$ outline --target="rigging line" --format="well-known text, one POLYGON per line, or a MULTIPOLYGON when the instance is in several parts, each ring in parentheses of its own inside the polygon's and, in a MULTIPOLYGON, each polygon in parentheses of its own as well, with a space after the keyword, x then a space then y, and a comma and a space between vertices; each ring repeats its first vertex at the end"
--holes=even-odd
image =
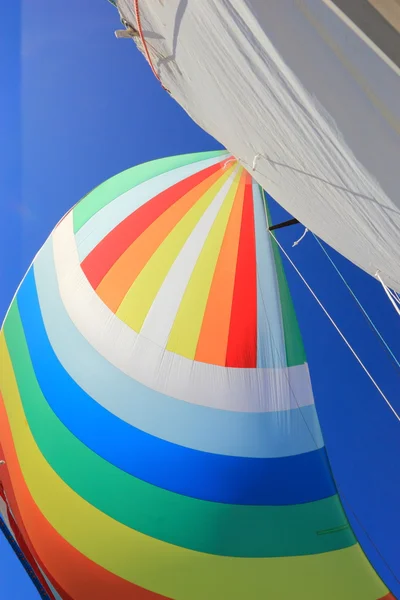
POLYGON ((393 290, 389 288, 388 289, 388 290, 393 298, 396 302, 396 303, 400 305, 400 299, 397 293, 393 290))
POLYGON ((304 232, 303 233, 300 238, 293 243, 292 247, 296 247, 305 237, 309 230, 307 229, 309 228, 305 228, 304 232))
POLYGON ((400 296, 397 291, 393 290, 392 290, 395 295, 397 299, 399 304, 400 304, 400 296))
MULTIPOLYGON (((368 532, 363 523, 353 508, 336 479, 331 466, 330 461, 328 461, 329 471, 336 487, 338 491, 340 503, 343 508, 346 518, 347 523, 352 527, 346 514, 341 497, 344 498, 348 508, 352 514, 372 546, 383 563, 396 581, 400 584, 400 580, 399 580, 388 562, 368 532)), ((316 440, 306 420, 303 415, 296 396, 290 382, 290 378, 286 375, 290 389, 292 393, 301 415, 317 450, 318 447, 316 440)), ((280 247, 280 243, 276 240, 275 236, 269 228, 269 221, 267 209, 267 203, 264 191, 260 186, 261 193, 263 200, 264 212, 267 229, 280 247)), ((272 338, 275 349, 276 349, 275 341, 273 337, 272 338)), ((293 266, 301 277, 294 264, 292 263, 293 266)), ((264 308, 265 310, 265 304, 262 296, 264 308)), ((341 274, 337 268, 337 270, 341 276, 341 274)), ((329 259, 329 255, 326 253, 329 259)), ((289 260, 289 257, 286 255, 289 260)))
POLYGON ((400 311, 399 304, 396 297, 393 294, 390 288, 388 287, 380 276, 379 271, 377 271, 375 275, 376 277, 380 282, 385 292, 397 313, 400 317, 400 311))
POLYGON ((170 93, 168 89, 164 86, 159 75, 156 70, 152 60, 144 34, 142 27, 141 18, 140 13, 139 0, 133 0, 133 6, 137 24, 137 30, 144 50, 145 56, 153 73, 153 74, 160 83, 163 89, 169 93, 170 93))
POLYGON ((397 367, 400 368, 400 363, 393 352, 372 320, 369 316, 366 310, 356 295, 353 291, 343 275, 317 236, 312 232, 311 232, 314 238, 328 259, 343 282, 352 296, 355 301, 358 305, 369 324, 376 334, 387 351, 390 355, 394 362, 397 367))
POLYGON ((287 253, 272 232, 269 232, 281 250, 297 273, 305 285, 319 305, 351 352, 379 393, 398 421, 400 422, 400 416, 384 393, 366 367, 343 333, 315 293, 287 253))
MULTIPOLYGON (((303 413, 304 406, 301 406, 299 402, 294 389, 291 382, 290 377, 286 369, 285 368, 284 372, 287 383, 291 394, 292 394, 305 426, 308 431, 316 449, 318 450, 320 447, 315 438, 311 428, 308 422, 303 413)), ((266 229, 271 233, 267 206, 267 202, 264 191, 259 185, 259 187, 262 200, 266 225, 266 229)), ((270 334, 270 338, 276 352, 279 353, 276 342, 274 336, 270 334)), ((267 315, 265 300, 263 295, 261 292, 261 296, 265 315, 267 315)), ((273 260, 275 267, 275 276, 277 279, 276 271, 277 267, 276 262, 274 257, 273 260)), ((271 249, 273 253, 273 245, 271 242, 271 249)), ((276 282, 278 287, 279 290, 279 282, 276 282)), ((269 322, 267 317, 268 326, 269 328, 269 322)), ((318 425, 319 427, 319 420, 318 425)), ((315 402, 314 405, 315 408, 315 402)))
MULTIPOLYGON (((317 451, 321 447, 317 442, 315 437, 309 424, 303 413, 304 406, 300 405, 300 403, 293 387, 287 369, 284 369, 283 372, 289 388, 291 394, 295 401, 298 410, 304 424, 317 451)), ((267 315, 265 300, 261 289, 261 295, 262 303, 269 331, 269 338, 272 342, 272 344, 276 353, 279 354, 279 351, 274 337, 271 332, 270 328, 270 324, 267 315)), ((257 274, 257 278, 259 282, 259 277, 257 274)))
MULTIPOLYGON (((339 494, 340 503, 344 509, 342 501, 340 497, 344 498, 348 508, 354 517, 361 529, 383 563, 399 585, 400 581, 397 577, 392 568, 372 538, 363 524, 363 523, 353 508, 336 479, 333 472, 329 460, 329 471, 337 489, 339 494)), ((280 247, 290 262, 292 262, 277 240, 275 236, 269 228, 269 220, 267 212, 267 204, 264 191, 260 186, 262 194, 265 218, 268 231, 280 247)), ((313 434, 308 424, 303 415, 296 396, 291 386, 289 376, 288 379, 288 383, 300 411, 302 417, 313 441, 316 448, 319 448, 313 434)), ((293 263, 292 266, 293 266, 303 280, 305 284, 309 287, 293 263)), ((351 528, 351 525, 346 514, 346 519, 351 528)), ((341 274, 334 263, 333 263, 339 274, 341 274)), ((275 347, 275 340, 272 338, 275 347)), ((319 302, 315 295, 313 294, 317 301, 319 302)), ((325 312, 326 312, 322 305, 321 306, 325 312)), ((344 279, 344 283, 348 284, 344 279)), ((329 255, 326 253, 329 259, 329 255)), ((316 238, 318 242, 320 241, 316 238)), ((349 288, 351 292, 353 291, 349 288)), ((365 315, 369 318, 367 314, 365 315)), ((329 318, 329 315, 326 313, 329 318)))
POLYGON ((400 304, 400 298, 398 296, 397 292, 396 292, 389 287, 385 284, 387 288, 388 291, 392 297, 397 303, 398 304, 400 304))

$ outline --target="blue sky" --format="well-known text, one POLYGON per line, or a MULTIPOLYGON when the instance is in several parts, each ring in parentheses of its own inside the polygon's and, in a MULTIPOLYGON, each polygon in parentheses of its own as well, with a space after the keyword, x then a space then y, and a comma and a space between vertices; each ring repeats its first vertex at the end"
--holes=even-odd
MULTIPOLYGON (((0 73, 2 84, 0 98, 0 315, 2 319, 18 284, 36 253, 60 217, 87 192, 107 178, 135 164, 163 156, 219 148, 219 144, 198 128, 183 111, 161 88, 142 57, 129 40, 116 40, 113 31, 120 26, 116 11, 106 0, 25 0, 20 5, 15 1, 0 3, 0 73)), ((371 561, 395 595, 400 597, 400 587, 368 539, 365 530, 400 580, 399 538, 400 470, 397 465, 400 452, 400 426, 294 272, 288 266, 287 273, 308 355, 316 401, 335 477, 343 492, 349 517, 371 561)), ((298 225, 279 234, 280 240, 345 333, 389 398, 400 412, 400 371, 390 360, 343 285, 310 235, 294 250, 290 245, 304 230, 298 225)), ((400 357, 400 322, 379 285, 371 278, 334 253, 330 252, 393 350, 400 357)), ((30 600, 39 596, 1 535, 0 545, 2 600, 30 600)), ((280 207, 273 207, 274 221, 286 217, 280 207)))

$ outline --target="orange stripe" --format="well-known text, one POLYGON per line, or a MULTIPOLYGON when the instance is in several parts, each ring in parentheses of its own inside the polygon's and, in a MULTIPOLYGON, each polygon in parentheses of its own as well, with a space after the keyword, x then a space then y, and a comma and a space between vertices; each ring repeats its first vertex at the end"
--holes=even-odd
POLYGON ((42 514, 31 496, 22 474, 14 445, 6 411, 3 400, 0 393, 0 437, 5 456, 6 463, 11 480, 2 473, 3 484, 15 516, 19 513, 25 526, 20 521, 17 525, 27 532, 27 536, 35 550, 33 555, 38 555, 40 563, 45 565, 46 569, 64 590, 75 600, 109 600, 114 597, 120 600, 159 600, 164 597, 139 587, 107 571, 83 555, 59 535, 42 514))
MULTIPOLYGON (((51 600, 56 600, 53 591, 55 588, 54 583, 50 579, 53 589, 49 586, 49 578, 46 579, 44 575, 44 571, 35 559, 26 542, 8 506, 7 507, 7 514, 10 532, 13 536, 18 546, 22 553, 25 560, 24 568, 28 562, 31 572, 28 573, 36 588, 37 586, 38 581, 51 600)), ((65 600, 72 600, 61 588, 57 590, 65 600)), ((2 499, 6 502, 5 498, 2 499)))
POLYGON ((112 311, 116 312, 133 283, 148 261, 162 242, 182 218, 199 199, 221 176, 221 169, 220 169, 187 193, 156 219, 130 246, 121 256, 100 283, 96 290, 98 295, 112 311))
POLYGON ((231 213, 228 222, 223 242, 215 270, 206 307, 196 352, 195 360, 225 366, 230 323, 232 301, 234 288, 237 258, 240 235, 246 178, 247 172, 243 171, 239 184, 231 213))
MULTIPOLYGON (((12 511, 12 516, 19 533, 33 558, 51 583, 64 600, 73 600, 59 584, 55 580, 49 572, 39 557, 29 538, 16 501, 7 466, 6 464, 1 467, 1 473, 0 484, 2 488, 2 492, 0 494, 6 502, 8 508, 8 512, 12 511)), ((5 455, 2 447, 0 443, 0 460, 5 460, 5 455)), ((23 551, 29 563, 29 558, 20 544, 22 552, 23 551)), ((34 571, 36 570, 33 565, 31 565, 34 571)))

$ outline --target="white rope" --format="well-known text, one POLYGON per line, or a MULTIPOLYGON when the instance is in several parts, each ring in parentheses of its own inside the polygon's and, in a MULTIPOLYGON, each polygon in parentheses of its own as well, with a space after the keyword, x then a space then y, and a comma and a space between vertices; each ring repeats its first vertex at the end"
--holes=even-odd
POLYGON ((400 302, 391 290, 384 282, 380 276, 379 271, 375 272, 375 276, 380 282, 385 292, 396 311, 399 316, 400 316, 400 302))
POLYGON ((390 294, 396 302, 398 304, 400 304, 400 298, 397 293, 393 290, 391 288, 387 287, 388 290, 390 294))
POLYGON ((226 169, 227 165, 233 162, 237 162, 237 159, 235 157, 231 157, 227 159, 224 164, 223 167, 224 171, 226 169))
POLYGON ((400 295, 394 290, 392 290, 392 291, 396 298, 398 303, 400 304, 400 295))
POLYGON ((391 296, 398 305, 400 305, 400 299, 397 293, 393 290, 389 288, 387 288, 391 296))
POLYGON ((293 243, 292 247, 294 247, 298 245, 304 238, 308 232, 309 231, 306 227, 302 235, 298 240, 293 243))
POLYGON ((258 160, 258 159, 262 157, 262 154, 259 153, 254 156, 252 167, 252 170, 255 171, 258 160))
POLYGON ((327 258, 342 281, 357 304, 366 319, 385 348, 398 368, 400 368, 400 364, 395 355, 386 341, 369 315, 361 302, 351 287, 322 243, 315 234, 311 232, 315 240, 327 258))
POLYGON ((283 253, 297 273, 310 292, 343 340, 358 362, 373 384, 388 406, 397 419, 400 422, 400 416, 390 402, 375 380, 369 372, 367 368, 362 361, 345 336, 332 318, 310 286, 292 260, 272 232, 270 231, 271 236, 275 241, 283 253))

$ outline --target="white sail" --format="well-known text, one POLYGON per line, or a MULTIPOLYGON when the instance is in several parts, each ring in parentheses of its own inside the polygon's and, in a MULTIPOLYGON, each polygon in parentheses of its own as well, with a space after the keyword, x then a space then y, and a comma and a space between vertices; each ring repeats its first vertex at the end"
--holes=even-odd
MULTIPOLYGON (((141 23, 150 56, 163 84, 195 121, 218 140, 250 170, 255 165, 253 176, 284 208, 343 255, 372 275, 378 271, 385 284, 400 291, 400 35, 373 6, 374 0, 262 0, 138 0, 141 23)), ((137 27, 134 0, 118 0, 119 11, 127 22, 137 27)), ((384 13, 396 25, 397 0, 392 0, 393 13, 384 13)))

